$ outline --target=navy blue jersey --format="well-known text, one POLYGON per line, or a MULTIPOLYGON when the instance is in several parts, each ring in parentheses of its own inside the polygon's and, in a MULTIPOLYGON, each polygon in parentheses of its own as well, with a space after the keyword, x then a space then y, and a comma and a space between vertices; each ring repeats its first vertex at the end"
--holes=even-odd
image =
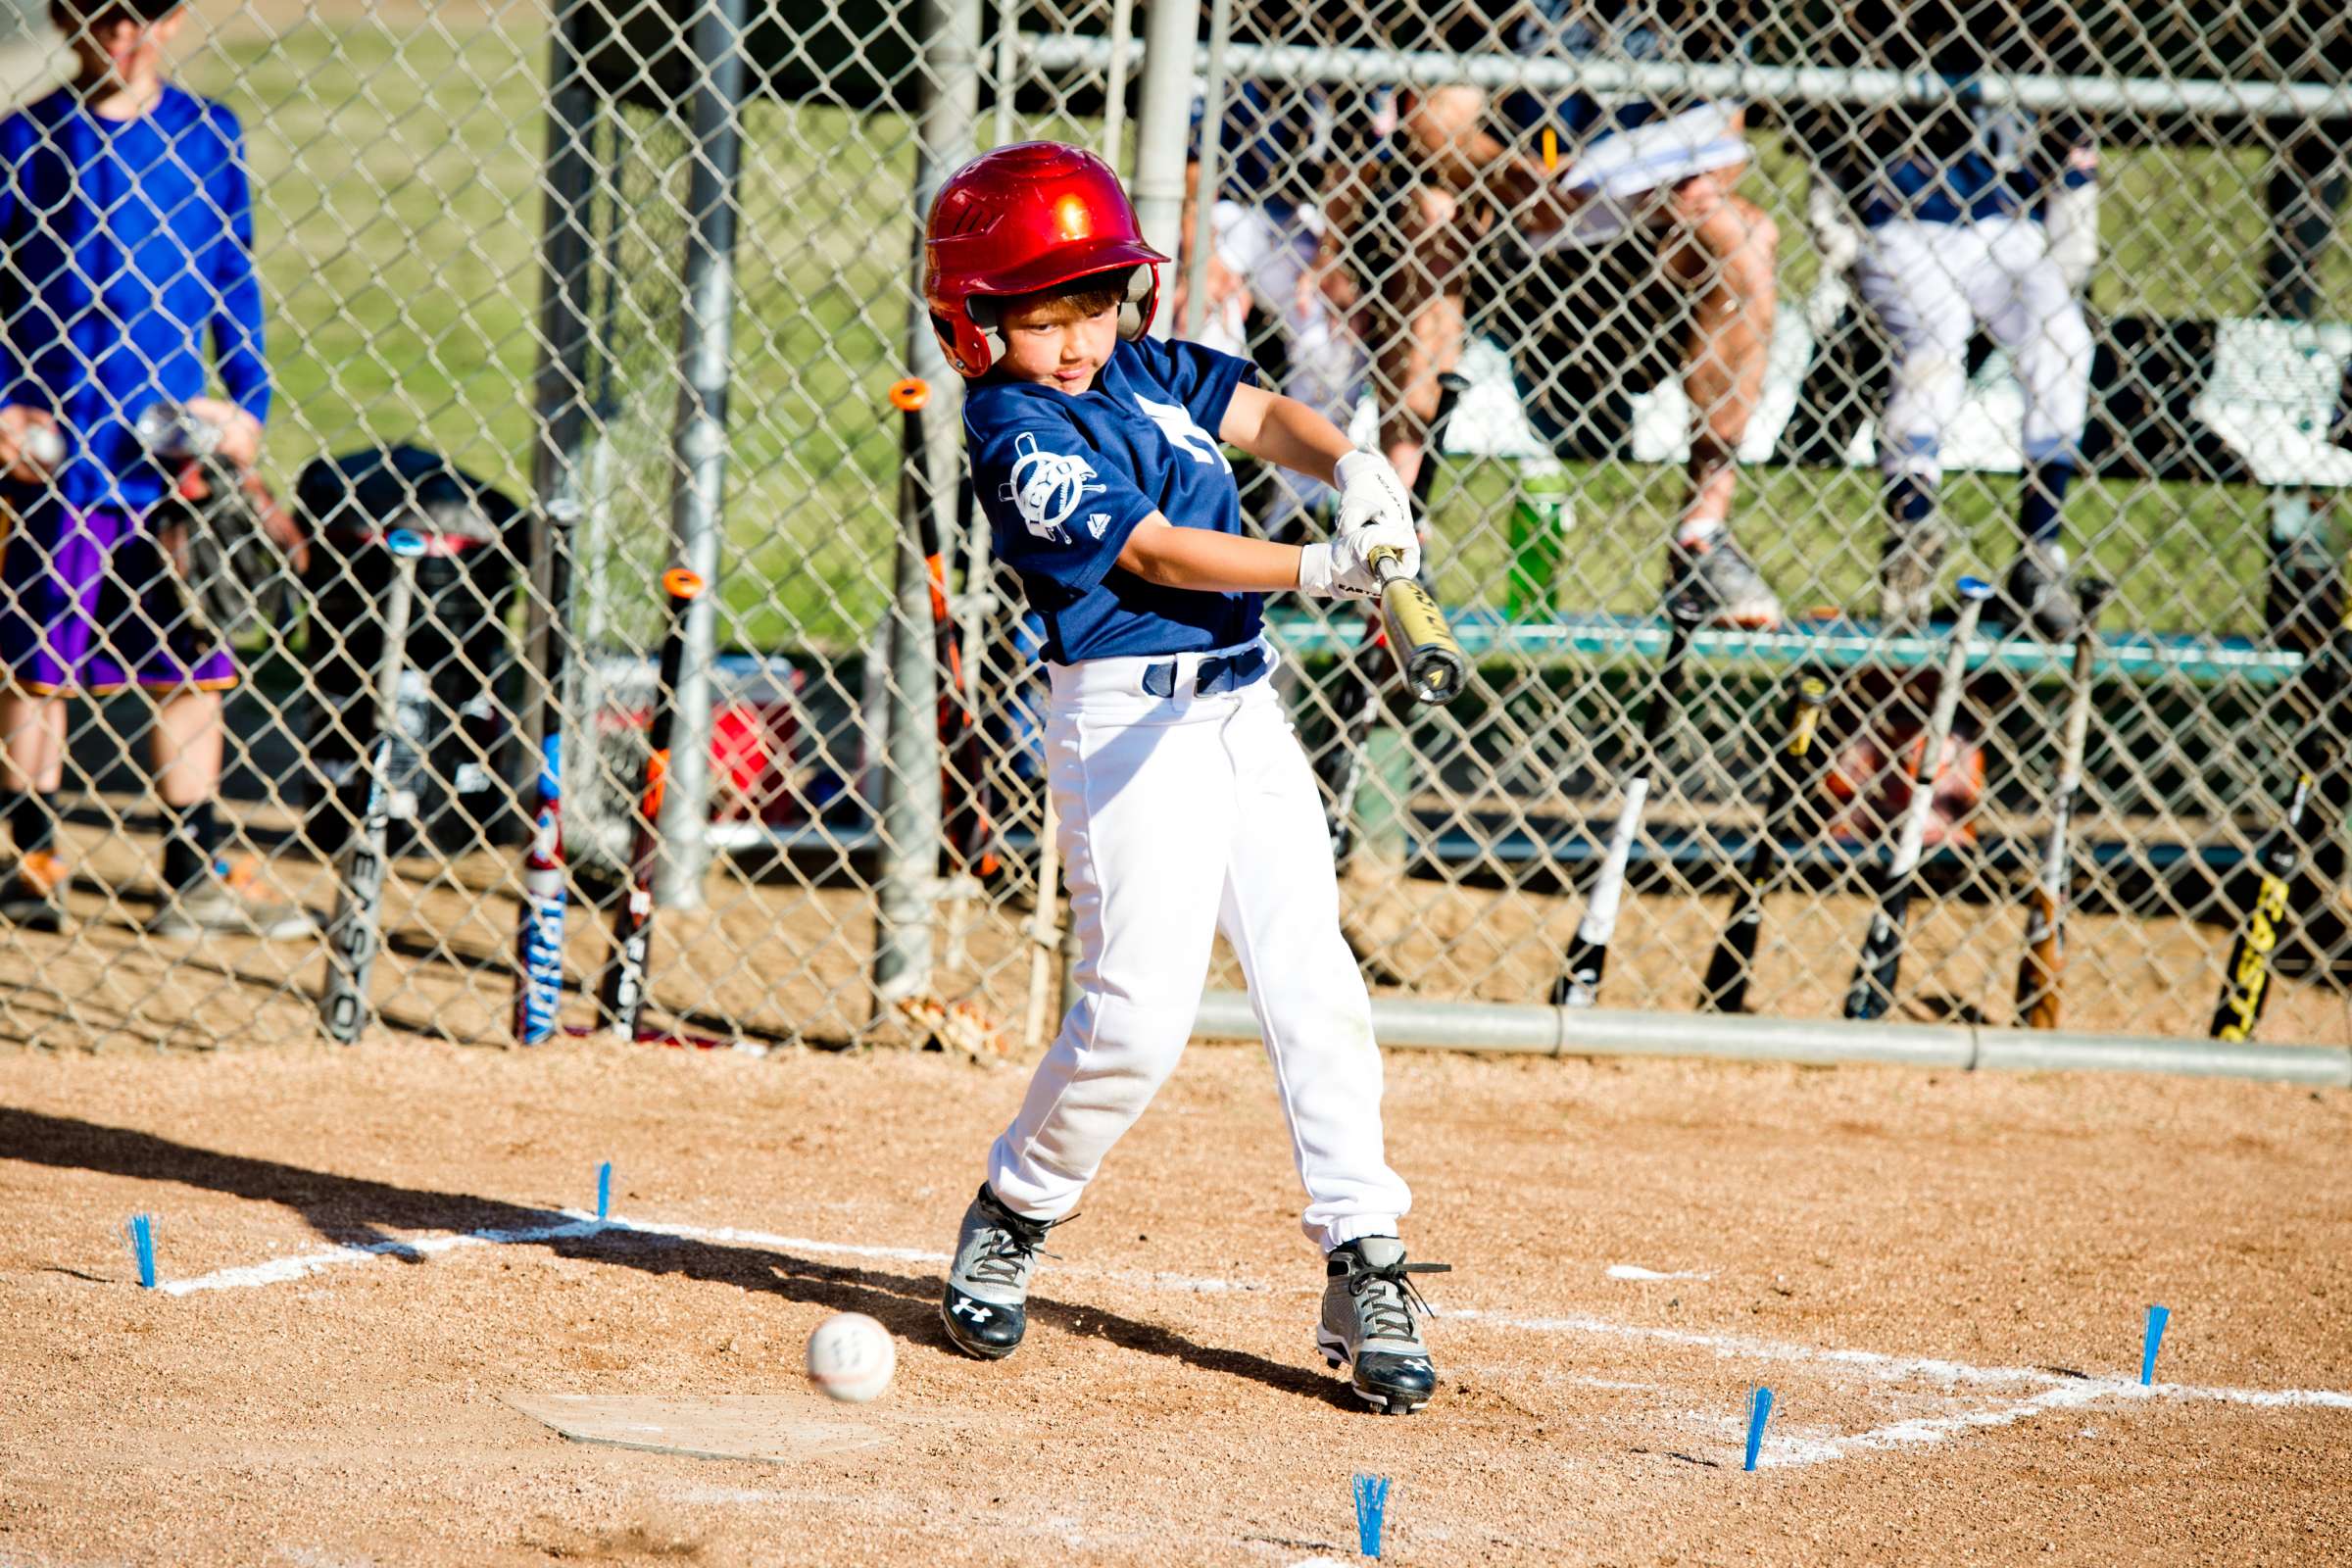
POLYGON ((2088 148, 2076 145, 2034 115, 2014 108, 1979 105, 1963 108, 1925 107, 1915 115, 1893 110, 1872 116, 1854 141, 1854 154, 1829 169, 1865 224, 1873 226, 1900 219, 1948 223, 1995 218, 2037 215, 2051 187, 2080 185, 2095 177, 2095 162, 2088 148))
MULTIPOLYGON (((1715 7, 1674 0, 1622 0, 1594 5, 1575 0, 1538 0, 1503 30, 1502 43, 1520 55, 1631 63, 1712 63, 1738 55, 1741 46, 1738 31, 1710 14, 1715 7)), ((1500 95, 1494 108, 1511 141, 1537 135, 1546 126, 1558 131, 1563 153, 1605 133, 1630 129, 1693 106, 1689 102, 1602 99, 1582 90, 1538 91, 1521 87, 1500 95)))
MULTIPOLYGON (((1247 79, 1230 85, 1219 142, 1223 163, 1218 194, 1233 200, 1304 206, 1313 202, 1319 194, 1326 168, 1335 156, 1335 122, 1330 99, 1320 87, 1247 79)), ((1192 137, 1195 159, 1199 154, 1200 121, 1206 112, 1203 99, 1194 100, 1192 137)))
POLYGON ((990 519, 996 557, 1015 569, 1046 631, 1045 658, 1055 662, 1213 650, 1249 641, 1260 630, 1262 594, 1215 593, 1160 587, 1115 569, 1115 561, 1138 523, 1156 511, 1175 525, 1234 534, 1244 532, 1236 483, 1217 435, 1237 385, 1256 378, 1250 363, 1195 344, 1121 341, 1089 391, 1073 396, 1049 386, 986 377, 967 392, 964 416, 974 492, 990 519))
POLYGON ((1969 85, 1979 76, 2080 72, 2100 69, 2072 0, 2016 0, 2004 7, 1978 7, 1965 0, 1856 0, 1843 47, 1831 46, 1828 62, 1943 79, 1953 93, 1941 102, 1868 106, 1817 104, 1797 110, 1790 129, 1867 225, 1904 219, 1943 223, 2036 214, 2051 188, 2085 183, 2095 175, 2089 129, 2077 115, 2048 115, 1980 102, 1969 85))

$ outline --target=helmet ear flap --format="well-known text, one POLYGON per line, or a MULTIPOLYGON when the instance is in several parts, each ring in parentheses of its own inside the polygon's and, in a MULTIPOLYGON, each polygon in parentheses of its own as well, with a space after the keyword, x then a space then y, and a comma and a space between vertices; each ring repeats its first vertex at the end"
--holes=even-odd
POLYGON ((1119 310, 1118 329, 1122 337, 1131 341, 1140 340, 1149 328, 1155 314, 1158 283, 1156 266, 1143 263, 1131 270, 1127 281, 1125 298, 1119 310))
POLYGON ((982 369, 1002 359, 1006 351, 1006 345, 998 324, 998 308, 995 300, 985 296, 974 296, 966 299, 965 310, 969 335, 979 356, 982 369))
POLYGON ((934 331, 948 359, 963 377, 975 378, 985 373, 1003 354, 1004 344, 1000 333, 972 319, 970 313, 981 302, 974 300, 967 303, 966 313, 959 318, 939 311, 930 313, 934 331))

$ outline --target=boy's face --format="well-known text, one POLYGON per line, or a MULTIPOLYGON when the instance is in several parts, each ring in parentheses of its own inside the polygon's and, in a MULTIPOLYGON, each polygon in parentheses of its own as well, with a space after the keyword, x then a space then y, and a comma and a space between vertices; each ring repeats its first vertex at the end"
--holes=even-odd
POLYGON ((166 48, 185 21, 185 11, 177 8, 153 21, 145 21, 139 12, 127 6, 84 11, 79 6, 53 5, 52 22, 64 32, 76 60, 79 79, 88 82, 106 80, 118 85, 130 85, 157 74, 163 67, 166 48))
POLYGON ((1013 379, 1051 387, 1074 396, 1086 391, 1116 347, 1118 311, 1115 303, 1091 312, 1083 301, 1065 298, 1038 303, 1009 305, 1000 314, 999 328, 1006 346, 1001 368, 1013 379))

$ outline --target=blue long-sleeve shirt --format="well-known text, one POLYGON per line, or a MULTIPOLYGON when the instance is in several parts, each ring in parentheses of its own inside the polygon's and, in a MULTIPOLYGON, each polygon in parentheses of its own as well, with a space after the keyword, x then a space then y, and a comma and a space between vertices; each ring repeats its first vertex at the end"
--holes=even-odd
POLYGON ((214 367, 229 399, 259 419, 267 418, 270 387, 263 341, 263 299, 253 258, 251 198, 239 123, 227 108, 167 85, 158 104, 137 119, 116 122, 93 116, 68 88, 0 119, 0 402, 45 408, 63 423, 69 452, 55 478, 69 506, 145 507, 161 497, 166 477, 141 452, 131 426, 154 402, 205 396, 214 367))

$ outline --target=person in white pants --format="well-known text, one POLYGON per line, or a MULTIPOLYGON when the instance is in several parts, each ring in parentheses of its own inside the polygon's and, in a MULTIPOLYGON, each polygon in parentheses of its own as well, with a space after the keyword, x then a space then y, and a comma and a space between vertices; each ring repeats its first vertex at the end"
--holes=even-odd
MULTIPOLYGON (((1878 442, 1890 528, 1881 574, 1883 614, 1893 623, 1926 619, 1944 552, 1944 531, 1936 515, 1944 439, 1966 397, 1968 340, 1980 322, 2005 351, 2022 391, 2020 547, 1989 618, 2031 628, 2053 641, 2071 640, 2082 622, 2061 535, 2062 506, 2077 469, 2088 411, 2094 343, 2079 298, 2098 259, 2096 154, 2085 132, 1964 96, 1951 103, 1893 106, 1854 116, 1821 136, 1807 215, 1828 275, 1846 273, 1891 342, 1892 368, 1878 442)), ((1993 60, 2002 40, 1995 38, 1971 52, 1993 60)))
POLYGON ((1307 1198, 1302 1226, 1325 1254, 1325 1297, 1316 1343, 1368 1404, 1397 1415, 1426 1405, 1436 1383, 1408 1275, 1440 1266, 1407 1262, 1396 1231, 1411 1195, 1386 1161, 1380 1107, 1382 1074, 1365 985, 1339 928, 1337 883, 1318 787, 1268 678, 1274 657, 1260 630, 1263 596, 1276 590, 1369 599, 1378 591, 1369 553, 1393 548, 1409 573, 1420 560, 1406 491, 1383 457, 1355 450, 1320 412, 1256 387, 1247 362, 1198 345, 1148 340, 1158 264, 1106 164, 1075 148, 1029 142, 984 154, 947 181, 928 220, 926 292, 948 355, 970 381, 963 409, 973 483, 997 548, 1043 622, 1052 692, 1047 758, 1077 936, 1077 1000, 987 1163, 987 1180, 963 1216, 941 1305, 949 1338, 969 1354, 1001 1359, 1024 1339, 1030 1276, 1047 1230, 1070 1217, 1082 1193, 1174 1067, 1188 1041, 1218 930, 1241 957, 1307 1198), (1340 497, 1332 539, 1299 547, 1247 536, 1223 442, 1334 486, 1340 497))

